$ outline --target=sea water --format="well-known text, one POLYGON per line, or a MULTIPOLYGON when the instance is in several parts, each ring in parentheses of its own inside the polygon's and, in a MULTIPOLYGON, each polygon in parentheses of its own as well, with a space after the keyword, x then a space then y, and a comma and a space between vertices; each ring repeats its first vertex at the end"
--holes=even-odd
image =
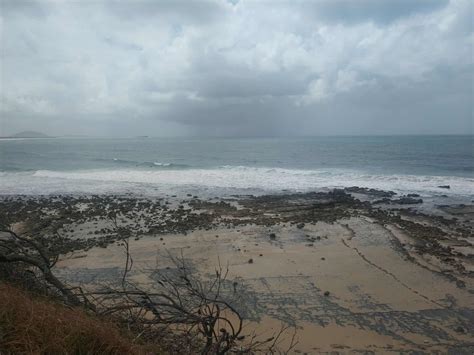
POLYGON ((66 138, 0 140, 0 194, 81 194, 100 193, 154 195, 190 192, 211 195, 278 193, 283 191, 300 192, 340 187, 356 186, 391 190, 401 193, 418 193, 424 196, 460 196, 470 199, 474 198, 474 135, 457 136, 407 136, 268 138, 66 138), (451 189, 441 189, 439 185, 449 185, 451 189))

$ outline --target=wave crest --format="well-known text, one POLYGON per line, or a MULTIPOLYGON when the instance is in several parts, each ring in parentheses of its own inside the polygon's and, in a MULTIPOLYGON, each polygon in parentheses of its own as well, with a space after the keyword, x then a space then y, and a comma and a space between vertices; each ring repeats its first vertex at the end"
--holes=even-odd
POLYGON ((400 192, 416 192, 428 194, 447 194, 474 195, 474 179, 470 178, 446 176, 390 175, 377 175, 364 172, 338 169, 299 170, 276 168, 260 168, 240 166, 224 166, 212 169, 173 169, 171 165, 166 169, 133 170, 129 169, 109 170, 60 171, 40 170, 35 172, 32 177, 47 179, 64 179, 71 182, 89 180, 113 183, 119 188, 121 183, 145 184, 167 186, 194 186, 208 188, 214 188, 258 189, 270 191, 284 190, 307 191, 322 188, 346 187, 355 186, 375 188, 400 192), (451 190, 441 190, 438 185, 451 185, 451 190))

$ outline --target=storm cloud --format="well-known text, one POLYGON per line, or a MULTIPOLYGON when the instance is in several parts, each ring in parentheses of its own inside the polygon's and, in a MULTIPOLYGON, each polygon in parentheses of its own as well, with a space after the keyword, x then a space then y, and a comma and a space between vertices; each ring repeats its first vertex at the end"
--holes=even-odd
POLYGON ((1 136, 23 130, 36 130, 55 135, 76 134, 122 136, 139 135, 271 135, 473 133, 474 70, 473 57, 473 3, 469 0, 361 0, 357 1, 339 0, 276 2, 238 0, 192 1, 110 0, 89 2, 1 0, 1 109, 1 136))

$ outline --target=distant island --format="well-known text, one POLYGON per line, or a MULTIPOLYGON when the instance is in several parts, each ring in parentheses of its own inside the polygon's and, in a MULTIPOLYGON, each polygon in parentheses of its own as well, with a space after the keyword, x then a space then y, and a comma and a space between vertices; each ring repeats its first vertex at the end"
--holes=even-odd
POLYGON ((43 133, 34 131, 23 131, 16 134, 9 136, 1 137, 6 139, 15 138, 54 138, 43 133))

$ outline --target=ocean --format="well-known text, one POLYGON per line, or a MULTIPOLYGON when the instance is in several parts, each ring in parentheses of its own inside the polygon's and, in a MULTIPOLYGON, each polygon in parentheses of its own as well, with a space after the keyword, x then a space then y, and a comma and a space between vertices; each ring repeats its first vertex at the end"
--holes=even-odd
POLYGON ((308 191, 339 187, 357 186, 391 190, 401 193, 418 193, 424 196, 444 196, 474 198, 474 135, 460 136, 405 136, 266 138, 64 138, 0 140, 0 194, 126 194, 149 195, 190 193, 216 195, 277 193, 284 191, 308 191), (439 185, 449 185, 451 189, 440 189, 439 185))

